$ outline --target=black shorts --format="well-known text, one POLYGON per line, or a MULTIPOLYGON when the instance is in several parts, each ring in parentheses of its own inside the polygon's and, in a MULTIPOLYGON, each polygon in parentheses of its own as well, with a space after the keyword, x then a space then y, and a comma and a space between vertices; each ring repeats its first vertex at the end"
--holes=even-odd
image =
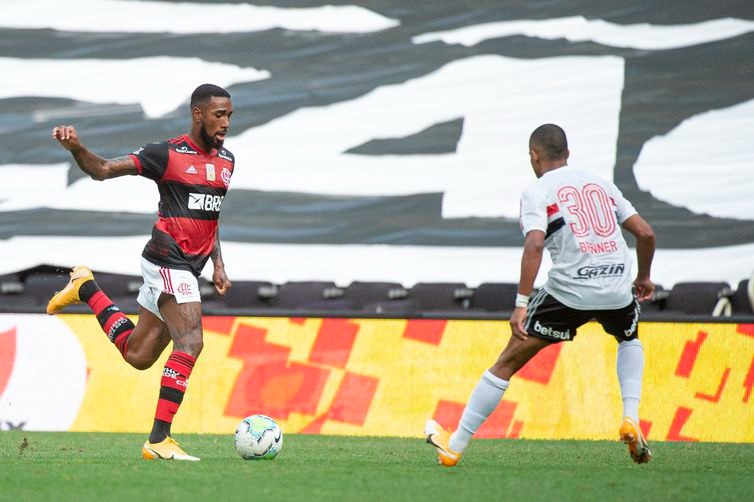
POLYGON ((615 337, 618 342, 632 340, 638 338, 638 323, 640 311, 640 307, 635 297, 626 307, 612 310, 579 310, 568 307, 547 293, 544 289, 540 289, 529 302, 527 313, 527 319, 525 325, 527 333, 531 336, 555 342, 571 340, 577 335, 577 328, 593 319, 597 320, 607 333, 615 337))

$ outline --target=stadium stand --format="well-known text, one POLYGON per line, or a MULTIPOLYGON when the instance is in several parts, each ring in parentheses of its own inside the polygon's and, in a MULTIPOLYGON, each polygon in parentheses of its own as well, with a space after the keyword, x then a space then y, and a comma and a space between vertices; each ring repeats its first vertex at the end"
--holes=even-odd
POLYGON ((412 310, 415 306, 409 302, 404 301, 408 294, 407 290, 399 283, 393 282, 378 282, 352 281, 344 290, 344 297, 350 309, 357 311, 380 313, 387 311, 394 311, 395 309, 412 310))
MULTIPOLYGON (((199 285, 203 301, 203 312, 207 315, 303 315, 326 316, 434 317, 482 318, 508 316, 512 311, 518 284, 488 282, 471 289, 463 283, 417 283, 409 289, 397 282, 352 281, 347 287, 338 287, 333 281, 293 281, 278 285, 268 281, 233 281, 233 286, 225 297, 219 298, 212 282, 200 277, 199 285)), ((736 316, 754 320, 754 276, 739 282, 734 291, 727 282, 681 282, 668 289, 658 284, 652 299, 641 303, 643 319, 656 321, 679 320, 690 317, 723 317, 736 316)), ((34 268, 0 276, 0 313, 43 313, 50 296, 65 285, 68 278, 68 268, 42 265, 34 268)), ((142 281, 140 276, 95 272, 98 283, 113 301, 127 314, 138 313, 137 294, 142 281)), ((86 305, 72 305, 66 313, 90 313, 86 305)))
POLYGON ((754 273, 751 278, 740 281, 736 290, 730 297, 731 306, 733 315, 749 315, 754 314, 754 273))
POLYGON ((206 281, 200 286, 200 292, 204 295, 207 293, 210 296, 203 296, 204 310, 208 312, 219 312, 229 309, 248 309, 253 310, 270 308, 274 299, 278 293, 278 287, 268 281, 234 281, 232 287, 225 297, 221 298, 216 294, 214 286, 210 283, 206 281))
POLYGON ((677 313, 695 315, 703 315, 717 317, 731 315, 731 307, 730 296, 734 293, 727 282, 681 282, 674 285, 666 298, 663 313, 677 313))
POLYGON ((408 290, 408 299, 416 303, 419 309, 423 311, 451 311, 464 310, 468 309, 473 290, 469 288, 463 283, 429 283, 419 282, 408 290))
POLYGON ((17 274, 0 275, 0 313, 19 312, 26 312, 31 311, 37 306, 37 302, 24 293, 24 285, 17 274))
POLYGON ((335 283, 330 281, 290 281, 283 284, 279 287, 277 295, 273 299, 271 306, 278 309, 295 310, 345 310, 346 305, 343 299, 343 293, 342 289, 337 287, 335 283))
POLYGON ((664 289, 662 285, 656 284, 654 293, 650 299, 639 303, 643 314, 663 312, 666 302, 670 292, 664 289))
POLYGON ((470 299, 469 306, 470 310, 482 310, 492 312, 513 312, 516 295, 518 291, 518 284, 512 283, 481 283, 474 289, 473 294, 470 299))

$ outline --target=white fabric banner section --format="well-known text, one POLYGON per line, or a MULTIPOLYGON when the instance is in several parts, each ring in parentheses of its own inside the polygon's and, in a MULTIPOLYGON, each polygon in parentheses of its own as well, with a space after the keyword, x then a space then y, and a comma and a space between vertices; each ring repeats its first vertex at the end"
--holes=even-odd
POLYGON ((151 1, 103 0, 77 0, 71 4, 53 0, 4 0, 3 5, 6 15, 0 17, 0 28, 44 29, 48 28, 62 31, 89 32, 146 33, 178 33, 182 34, 252 32, 278 28, 288 30, 342 33, 369 33, 391 28, 400 24, 397 20, 390 19, 362 7, 348 5, 305 8, 285 8, 228 3, 204 4, 186 2, 178 3, 151 1))
MULTIPOLYGON (((484 282, 518 282, 522 248, 515 247, 497 248, 368 245, 290 245, 223 242, 222 247, 226 270, 231 280, 268 280, 275 283, 309 280, 330 280, 344 286, 354 280, 369 281, 394 281, 409 287, 418 282, 462 282, 472 287, 484 282)), ((148 236, 111 238, 51 237, 20 237, 0 241, 0 256, 4 257, 0 269, 0 273, 11 273, 44 263, 68 267, 84 264, 98 271, 140 275, 140 256, 148 236)), ((652 272, 653 280, 667 289, 677 282, 690 281, 727 281, 733 288, 743 279, 750 277, 754 266, 754 244, 683 250, 662 248, 656 252, 652 272)), ((544 284, 551 262, 546 252, 536 285, 544 284)), ((202 274, 206 279, 211 277, 212 267, 210 261, 202 274)))
POLYGON ((712 216, 748 220, 754 219, 754 150, 751 145, 754 134, 754 99, 725 109, 710 111, 688 119, 664 136, 653 138, 645 143, 634 167, 634 174, 641 189, 651 192, 655 197, 676 206, 683 206, 696 213, 705 213, 712 216))
MULTIPOLYGON (((238 83, 255 81, 270 78, 269 71, 242 67, 230 64, 207 62, 197 58, 181 58, 160 56, 119 60, 89 59, 72 59, 68 60, 0 58, 0 98, 27 97, 44 97, 67 98, 89 103, 114 104, 139 104, 148 117, 158 117, 174 110, 182 104, 186 104, 186 116, 190 94, 197 84, 187 84, 186 75, 212 75, 213 83, 225 87, 238 83)), ((43 121, 52 118, 41 113, 36 120, 43 121)))
POLYGON ((528 142, 531 132, 542 123, 557 123, 567 131, 571 150, 570 163, 612 181, 615 162, 624 67, 624 59, 612 56, 592 57, 563 57, 528 60, 496 56, 478 56, 450 63, 431 74, 396 85, 384 86, 364 96, 325 107, 304 108, 226 140, 237 161, 231 188, 358 196, 381 196, 444 192, 442 217, 518 217, 520 193, 535 180, 528 158, 528 142), (342 153, 375 138, 393 138, 411 135, 438 123, 461 118, 465 121, 456 153, 432 155, 370 156, 342 153), (557 81, 529 77, 545 73, 559 76, 557 81), (291 138, 306 138, 292 147, 291 138))
MULTIPOLYGON (((566 129, 571 147, 570 163, 612 181, 616 153, 624 61, 616 57, 563 57, 526 60, 494 56, 480 56, 450 63, 432 74, 397 85, 385 86, 359 98, 329 106, 301 109, 269 123, 227 138, 225 145, 234 153, 237 162, 230 190, 249 189, 354 196, 383 196, 444 192, 442 217, 518 217, 520 194, 535 178, 527 155, 529 134, 542 123, 555 122, 566 129), (402 137, 461 116, 465 122, 456 153, 432 155, 368 156, 342 153, 375 138, 402 137), (544 72, 563 75, 557 86, 550 81, 532 81, 528 76, 544 72)), ((110 61, 84 60, 61 61, 0 59, 0 84, 0 97, 37 94, 103 102, 139 102, 149 115, 162 115, 187 101, 186 86, 177 81, 159 86, 140 78, 150 65, 165 65, 165 79, 179 78, 194 64, 216 72, 219 85, 268 77, 268 73, 226 65, 173 58, 146 58, 119 62, 123 71, 109 72, 110 61), (6 76, 16 72, 37 76, 22 88, 6 76), (103 78, 118 74, 118 82, 100 86, 103 78), (55 83, 41 76, 50 73, 63 75, 55 83), (104 76, 90 79, 94 72, 104 76)), ((82 178, 68 186, 67 163, 44 166, 0 165, 6 189, 0 184, 0 212, 41 207, 119 212, 154 213, 157 206, 157 190, 151 181, 127 177, 102 183, 82 178), (34 194, 11 191, 31 175, 40 182, 34 194)), ((123 145, 124 154, 142 145, 123 145)))
POLYGON ((12 365, 10 378, 4 389, 0 389, 0 429, 9 425, 31 430, 67 431, 77 417, 85 391, 87 375, 87 363, 85 354, 78 340, 65 323, 55 317, 13 314, 0 316, 0 336, 14 338, 15 354, 4 354, 7 363, 12 365))
POLYGON ((691 46, 735 37, 754 30, 754 21, 731 18, 716 19, 692 24, 680 25, 653 25, 645 23, 628 25, 616 24, 599 19, 588 20, 581 16, 542 20, 523 20, 492 22, 446 31, 428 33, 414 37, 412 41, 418 44, 440 41, 450 44, 458 44, 471 47, 487 40, 519 35, 534 37, 550 40, 565 39, 574 42, 590 41, 613 47, 630 48, 649 50, 664 50, 691 46))

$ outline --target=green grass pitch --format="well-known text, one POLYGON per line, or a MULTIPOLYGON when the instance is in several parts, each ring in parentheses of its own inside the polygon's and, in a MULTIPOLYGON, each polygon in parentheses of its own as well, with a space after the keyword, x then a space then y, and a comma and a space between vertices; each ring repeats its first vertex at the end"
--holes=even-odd
POLYGON ((618 442, 510 440, 475 440, 460 464, 454 468, 444 468, 436 464, 433 450, 420 439, 286 435, 282 453, 272 461, 244 461, 235 454, 232 435, 183 435, 178 437, 189 453, 202 457, 202 462, 144 461, 139 458, 144 435, 95 433, 52 433, 9 431, 0 433, 0 501, 79 501, 90 500, 167 501, 302 500, 357 501, 382 500, 482 501, 487 500, 750 500, 754 495, 754 444, 673 443, 651 442, 655 456, 651 464, 633 465, 624 446, 618 442))

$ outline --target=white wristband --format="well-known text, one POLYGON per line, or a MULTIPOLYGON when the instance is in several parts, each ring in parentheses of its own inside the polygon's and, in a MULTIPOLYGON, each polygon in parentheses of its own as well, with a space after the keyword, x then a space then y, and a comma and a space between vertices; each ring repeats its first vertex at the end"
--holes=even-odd
POLYGON ((518 293, 517 293, 515 301, 515 307, 527 307, 529 302, 529 296, 518 293))

